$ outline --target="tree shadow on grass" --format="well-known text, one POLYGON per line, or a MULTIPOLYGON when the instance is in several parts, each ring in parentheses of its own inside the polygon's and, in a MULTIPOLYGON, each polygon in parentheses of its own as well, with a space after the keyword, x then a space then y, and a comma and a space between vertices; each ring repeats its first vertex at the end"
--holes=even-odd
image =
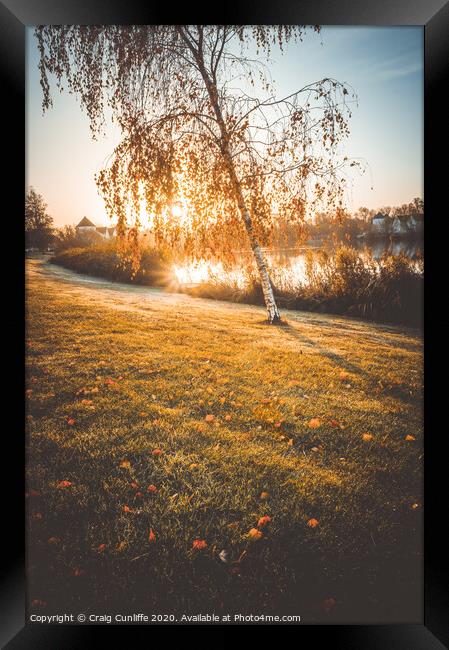
POLYGON ((359 367, 353 364, 341 355, 323 347, 315 340, 310 338, 286 321, 282 321, 279 325, 286 334, 306 345, 316 349, 317 352, 321 355, 345 370, 354 374, 369 376, 366 372, 359 367))

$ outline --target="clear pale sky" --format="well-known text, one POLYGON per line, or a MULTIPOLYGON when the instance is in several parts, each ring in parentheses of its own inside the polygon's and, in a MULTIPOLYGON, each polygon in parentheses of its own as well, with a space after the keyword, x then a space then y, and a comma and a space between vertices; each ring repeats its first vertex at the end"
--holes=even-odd
MULTIPOLYGON (((363 205, 369 208, 401 204, 423 196, 423 29, 419 27, 324 27, 320 35, 310 33, 301 44, 288 47, 283 56, 275 49, 272 54, 271 73, 281 97, 323 77, 331 77, 350 84, 358 94, 358 107, 354 107, 350 126, 351 134, 345 144, 345 155, 364 159, 369 167, 363 176, 354 173, 347 197, 347 207, 352 211, 363 205)), ((107 128, 107 136, 96 141, 92 140, 87 117, 82 113, 75 97, 66 93, 53 92, 53 108, 42 115, 42 94, 39 81, 38 54, 32 28, 27 29, 27 65, 26 112, 27 144, 27 186, 31 185, 44 196, 56 225, 75 224, 85 215, 99 225, 109 223, 102 202, 97 192, 94 176, 119 140, 119 133, 112 125, 107 128)))

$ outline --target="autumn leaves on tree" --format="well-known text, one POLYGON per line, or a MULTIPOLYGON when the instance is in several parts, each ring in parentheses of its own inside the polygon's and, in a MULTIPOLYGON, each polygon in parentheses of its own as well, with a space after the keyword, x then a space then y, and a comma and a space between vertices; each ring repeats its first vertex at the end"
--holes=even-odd
POLYGON ((111 115, 121 129, 122 139, 96 180, 110 218, 117 218, 117 231, 124 255, 130 255, 136 270, 139 265, 139 231, 142 225, 150 227, 160 248, 175 247, 179 255, 189 259, 220 258, 224 264, 235 260, 236 251, 250 245, 260 278, 270 323, 280 319, 263 249, 270 245, 274 224, 295 227, 300 242, 306 215, 319 206, 341 210, 345 166, 357 164, 340 155, 339 144, 348 133, 349 101, 356 98, 346 85, 328 78, 312 83, 278 100, 266 64, 273 46, 283 47, 291 41, 302 40, 307 28, 302 26, 43 26, 37 28, 44 110, 51 106, 50 75, 54 75, 58 89, 64 84, 76 95, 89 118, 93 136, 101 133, 107 116, 111 115), (184 207, 177 214, 172 207, 180 203, 184 207))

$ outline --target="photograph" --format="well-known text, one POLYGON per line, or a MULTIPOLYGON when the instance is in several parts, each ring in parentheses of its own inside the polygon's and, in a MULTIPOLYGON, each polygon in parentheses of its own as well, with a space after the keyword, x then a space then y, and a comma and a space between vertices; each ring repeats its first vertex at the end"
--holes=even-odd
POLYGON ((32 624, 115 625, 424 625, 424 361, 424 26, 355 25, 196 25, 44 24, 25 26, 25 186, 26 620, 32 624))

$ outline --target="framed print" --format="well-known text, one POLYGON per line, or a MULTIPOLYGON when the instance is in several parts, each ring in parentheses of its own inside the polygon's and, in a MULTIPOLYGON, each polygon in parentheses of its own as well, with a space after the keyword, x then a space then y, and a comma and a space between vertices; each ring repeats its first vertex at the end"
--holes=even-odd
POLYGON ((226 636, 246 628, 277 634, 291 625, 308 644, 319 638, 342 648, 439 649, 448 645, 445 533, 439 532, 444 518, 444 383, 436 379, 445 368, 440 282, 444 275, 444 188, 446 123, 443 80, 447 65, 448 5, 443 2, 317 3, 224 7, 224 11, 199 17, 194 9, 173 14, 140 4, 5 1, 1 4, 4 129, 14 136, 6 148, 9 238, 7 324, 12 361, 4 366, 15 422, 5 430, 5 470, 12 472, 7 484, 8 525, 2 588, 5 648, 81 647, 110 632, 126 640, 131 628, 144 643, 150 630, 226 636))

